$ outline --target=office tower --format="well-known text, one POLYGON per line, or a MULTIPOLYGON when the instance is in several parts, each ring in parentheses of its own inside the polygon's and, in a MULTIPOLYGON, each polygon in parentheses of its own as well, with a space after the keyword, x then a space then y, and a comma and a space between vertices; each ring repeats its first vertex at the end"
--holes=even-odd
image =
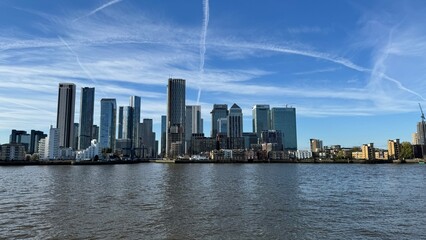
POLYGON ((239 149, 244 148, 244 139, 242 138, 243 130, 243 117, 242 110, 238 105, 234 103, 230 109, 229 112, 228 118, 228 122, 227 135, 229 143, 228 146, 231 149, 239 149))
POLYGON ((80 119, 79 123, 80 123, 78 137, 78 149, 84 149, 88 148, 91 144, 92 136, 92 130, 94 114, 94 106, 95 92, 95 88, 83 87, 81 90, 80 113, 80 119))
POLYGON ((425 134, 426 128, 426 122, 422 127, 422 122, 418 122, 417 125, 417 135, 418 141, 417 139, 418 144, 423 145, 425 144, 426 133, 425 134))
POLYGON ((322 140, 316 139, 310 139, 310 146, 311 152, 322 152, 323 150, 323 144, 322 140))
POLYGON ((166 150, 166 141, 167 123, 167 117, 166 115, 162 115, 161 118, 161 156, 165 156, 166 150))
POLYGON ((388 158, 392 160, 394 160, 399 159, 400 153, 400 140, 398 139, 394 139, 396 140, 388 140, 388 158))
POLYGON ((217 122, 218 124, 218 119, 222 118, 226 118, 228 117, 228 113, 227 104, 215 104, 213 105, 213 109, 211 112, 212 118, 211 137, 215 139, 218 132, 217 127, 218 127, 217 122))
POLYGON ((73 147, 74 135, 74 120, 75 102, 75 98, 76 86, 71 83, 60 83, 59 86, 58 100, 57 115, 57 127, 59 131, 59 146, 68 148, 69 147, 73 147))
POLYGON ((254 105, 252 110, 253 124, 253 132, 257 133, 256 134, 259 139, 261 138, 262 131, 268 130, 271 129, 270 126, 270 109, 269 105, 254 105))
POLYGON ((284 148, 288 150, 297 150, 297 146, 296 113, 296 109, 291 107, 281 107, 277 108, 271 108, 271 129, 276 130, 280 130, 283 135, 282 139, 283 139, 284 148))
POLYGON ((134 120, 133 115, 133 108, 129 106, 120 106, 119 109, 119 122, 118 127, 119 125, 118 134, 118 139, 127 139, 131 141, 133 141, 133 130, 134 132, 133 124, 134 120))
POLYGON ((101 103, 100 124, 100 135, 99 140, 100 138, 99 144, 100 142, 101 149, 109 149, 113 152, 115 145, 116 120, 116 99, 104 98, 106 99, 101 99, 101 103))
POLYGON ((99 127, 100 126, 94 125, 92 127, 92 139, 96 139, 99 143, 99 127))
POLYGON ((184 150, 184 143, 183 145, 185 130, 184 132, 185 122, 185 79, 168 79, 167 96, 167 119, 166 156, 172 158, 183 154, 184 150))
POLYGON ((46 146, 45 146, 47 150, 45 151, 47 154, 47 159, 54 160, 59 158, 60 137, 60 130, 57 128, 53 128, 53 126, 52 125, 49 131, 49 135, 46 141, 47 142, 46 146))
POLYGON ((30 154, 37 153, 38 151, 38 145, 40 140, 45 138, 46 136, 47 138, 47 134, 43 134, 45 133, 41 131, 31 130, 30 139, 30 144, 28 153, 30 154))
POLYGON ((190 146, 192 134, 197 133, 201 133, 201 106, 197 105, 193 106, 189 105, 190 106, 186 106, 185 125, 185 153, 188 153, 189 150, 191 146, 190 146))
POLYGON ((73 131, 73 136, 74 134, 73 141, 73 146, 77 147, 78 146, 79 138, 79 130, 80 126, 79 123, 74 123, 73 126, 74 126, 73 131))
POLYGON ((140 115, 141 103, 141 98, 138 96, 131 96, 130 99, 130 106, 132 109, 132 114, 133 118, 132 125, 133 130, 129 135, 132 139, 133 148, 139 146, 139 137, 138 132, 139 134, 140 115))
POLYGON ((140 133, 141 139, 140 146, 137 147, 142 150, 139 155, 145 158, 150 158, 154 157, 158 154, 155 152, 157 148, 155 146, 155 132, 153 132, 153 120, 151 119, 143 119, 143 122, 140 127, 141 131, 140 133))
POLYGON ((225 135, 226 137, 227 133, 228 123, 228 118, 219 118, 217 121, 217 134, 221 135, 225 135))

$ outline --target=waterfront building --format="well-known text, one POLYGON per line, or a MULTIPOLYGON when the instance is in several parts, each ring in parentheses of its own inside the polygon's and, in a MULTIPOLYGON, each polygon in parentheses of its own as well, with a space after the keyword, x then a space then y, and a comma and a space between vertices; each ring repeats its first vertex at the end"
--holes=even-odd
POLYGON ((244 145, 244 149, 246 149, 247 150, 252 148, 251 146, 254 144, 258 144, 258 138, 256 133, 254 132, 243 132, 244 145))
POLYGON ((391 159, 389 157, 389 152, 385 150, 376 150, 375 153, 375 159, 378 160, 387 160, 391 159))
POLYGON ((311 152, 318 153, 323 151, 324 150, 323 147, 323 141, 318 139, 310 139, 310 148, 311 152))
POLYGON ((261 138, 262 131, 268 130, 271 129, 270 126, 271 121, 270 120, 270 106, 268 105, 254 105, 252 110, 252 114, 253 120, 252 119, 253 128, 253 132, 257 133, 256 134, 259 139, 261 138))
POLYGON ((363 159, 368 160, 374 160, 375 158, 375 150, 373 142, 368 144, 363 144, 361 148, 362 152, 363 159))
POLYGON ((167 95, 167 119, 166 152, 166 156, 170 158, 176 157, 184 153, 183 145, 185 130, 185 97, 186 97, 185 90, 185 79, 176 79, 168 78, 167 95))
POLYGON ((109 149, 113 152, 115 145, 116 123, 116 99, 110 98, 102 98, 101 101, 100 124, 100 134, 99 139, 100 139, 99 143, 102 151, 104 149, 109 149))
POLYGON ((11 144, 18 143, 16 144, 21 144, 24 146, 24 150, 27 152, 28 151, 30 147, 31 137, 26 131, 22 130, 17 130, 13 129, 9 138, 9 143, 11 144))
POLYGON ((282 134, 283 143, 285 150, 297 150, 297 141, 296 118, 296 109, 292 107, 276 107, 271 109, 271 129, 276 130, 280 130, 282 134))
POLYGON ((140 139, 139 132, 140 121, 141 101, 141 97, 137 96, 131 96, 130 99, 130 106, 132 109, 132 118, 133 120, 131 124, 132 124, 133 131, 131 131, 130 135, 132 139, 132 147, 134 148, 140 145, 139 140, 140 139))
POLYGON ((192 134, 191 141, 191 148, 189 154, 193 155, 197 155, 215 150, 217 142, 215 138, 205 137, 204 133, 194 133, 196 134, 192 134))
POLYGON ((162 157, 164 157, 166 152, 166 142, 167 124, 167 117, 166 115, 162 115, 161 118, 161 149, 160 153, 162 157))
POLYGON ((5 144, 1 145, 0 158, 0 160, 7 161, 25 160, 25 148, 23 144, 17 143, 8 143, 10 144, 5 144))
POLYGON ((416 133, 412 133, 412 142, 411 140, 412 145, 418 145, 419 144, 419 140, 417 132, 416 133))
POLYGON ((93 125, 92 128, 92 140, 94 139, 98 140, 99 143, 99 126, 95 125, 93 125))
POLYGON ((227 104, 215 104, 213 105, 213 109, 211 112, 212 119, 211 136, 213 138, 215 138, 218 133, 218 119, 227 118, 228 116, 228 109, 227 104))
POLYGON ((50 127, 48 138, 47 136, 46 141, 47 144, 45 145, 46 149, 45 151, 47 154, 47 159, 54 160, 59 158, 60 138, 60 130, 57 128, 53 128, 53 126, 50 127))
POLYGON ((115 148, 115 152, 119 154, 122 158, 126 159, 130 159, 132 156, 131 139, 116 139, 115 148))
POLYGON ((396 140, 388 140, 388 153, 389 159, 395 160, 399 159, 400 153, 400 140, 398 139, 394 139, 396 140))
POLYGON ((140 133, 141 139, 140 146, 136 147, 140 150, 138 155, 143 157, 144 158, 151 158, 156 157, 158 153, 157 152, 155 136, 155 132, 153 132, 153 120, 151 119, 143 119, 143 121, 140 125, 141 132, 140 133))
POLYGON ((47 135, 46 133, 45 135, 43 131, 31 130, 30 139, 30 143, 29 150, 30 151, 26 152, 30 154, 37 153, 39 148, 38 147, 39 141, 44 138, 48 136, 47 135))
POLYGON ((48 144, 47 140, 48 142, 48 138, 47 136, 44 138, 40 139, 38 145, 38 149, 39 159, 42 160, 46 159, 48 154, 47 150, 48 150, 46 146, 48 144))
POLYGON ((260 143, 265 144, 273 144, 275 145, 273 151, 283 151, 282 135, 280 131, 274 130, 263 130, 261 134, 261 138, 260 143))
POLYGON ((87 148, 83 150, 77 152, 75 157, 77 161, 88 160, 97 160, 99 157, 100 152, 100 148, 98 143, 96 139, 94 139, 91 141, 91 145, 87 148))
POLYGON ((199 105, 188 105, 187 107, 186 105, 185 122, 185 153, 187 153, 188 154, 191 147, 191 140, 192 134, 196 134, 201 133, 201 129, 202 125, 201 120, 201 106, 199 105))
POLYGON ((295 157, 298 159, 307 159, 312 158, 313 154, 312 156, 312 151, 306 150, 297 150, 295 153, 295 157))
POLYGON ((95 92, 95 88, 86 87, 82 87, 81 89, 80 112, 80 116, 78 138, 78 146, 76 146, 76 149, 84 149, 88 148, 91 144, 92 136, 92 130, 94 114, 94 106, 95 92))
POLYGON ((230 109, 229 112, 228 118, 228 122, 227 135, 229 143, 228 148, 231 149, 240 149, 244 148, 244 139, 242 138, 243 130, 243 115, 242 110, 238 105, 234 103, 230 109))
POLYGON ((74 139, 74 122, 75 102, 76 86, 71 83, 60 83, 59 86, 58 100, 57 113, 57 123, 56 127, 59 131, 59 146, 64 147, 73 147, 74 139))

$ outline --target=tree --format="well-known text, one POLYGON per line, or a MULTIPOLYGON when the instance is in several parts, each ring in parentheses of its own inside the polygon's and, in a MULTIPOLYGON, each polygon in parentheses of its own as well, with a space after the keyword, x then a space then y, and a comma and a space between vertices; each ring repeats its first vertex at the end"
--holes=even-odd
POLYGON ((413 151, 411 143, 407 142, 402 142, 400 146, 400 154, 399 158, 402 159, 409 159, 413 157, 413 151))

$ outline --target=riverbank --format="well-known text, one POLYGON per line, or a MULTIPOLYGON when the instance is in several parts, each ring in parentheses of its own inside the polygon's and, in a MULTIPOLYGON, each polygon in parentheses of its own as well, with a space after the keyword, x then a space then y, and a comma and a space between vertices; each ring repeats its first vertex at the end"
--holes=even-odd
POLYGON ((291 160, 266 160, 260 161, 222 160, 208 160, 170 159, 141 159, 139 160, 134 160, 94 161, 86 161, 66 160, 44 161, 0 161, 0 166, 18 166, 51 165, 103 165, 126 164, 151 163, 182 164, 230 164, 234 163, 241 164, 249 164, 272 163, 278 163, 323 164, 424 164, 424 160, 422 159, 393 160, 356 160, 338 159, 340 160, 326 159, 321 160, 315 159, 291 160))

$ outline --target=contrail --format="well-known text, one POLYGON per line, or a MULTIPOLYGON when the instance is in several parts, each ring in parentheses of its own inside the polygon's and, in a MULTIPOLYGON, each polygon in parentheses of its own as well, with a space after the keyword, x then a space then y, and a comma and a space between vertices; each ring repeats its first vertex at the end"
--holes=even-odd
MULTIPOLYGON (((67 48, 75 57, 78 64, 83 71, 90 79, 96 86, 100 86, 99 85, 96 80, 95 80, 91 74, 82 64, 79 58, 79 57, 73 50, 70 46, 62 37, 58 36, 58 37, 61 41, 67 48)), ((104 94, 102 95, 107 95, 101 90, 100 91, 104 94)))
POLYGON ((81 19, 81 18, 88 17, 98 12, 99 11, 100 11, 107 7, 122 1, 123 0, 113 0, 99 7, 87 14, 83 16, 77 18, 72 21, 75 22, 81 19))
MULTIPOLYGON (((203 3, 203 10, 204 14, 203 23, 201 34, 200 45, 200 78, 201 76, 200 82, 202 82, 203 81, 205 57, 206 49, 206 41, 207 31, 209 20, 209 0, 204 0, 203 3)), ((197 100, 197 106, 199 103, 202 89, 199 87, 198 95, 197 100)))

